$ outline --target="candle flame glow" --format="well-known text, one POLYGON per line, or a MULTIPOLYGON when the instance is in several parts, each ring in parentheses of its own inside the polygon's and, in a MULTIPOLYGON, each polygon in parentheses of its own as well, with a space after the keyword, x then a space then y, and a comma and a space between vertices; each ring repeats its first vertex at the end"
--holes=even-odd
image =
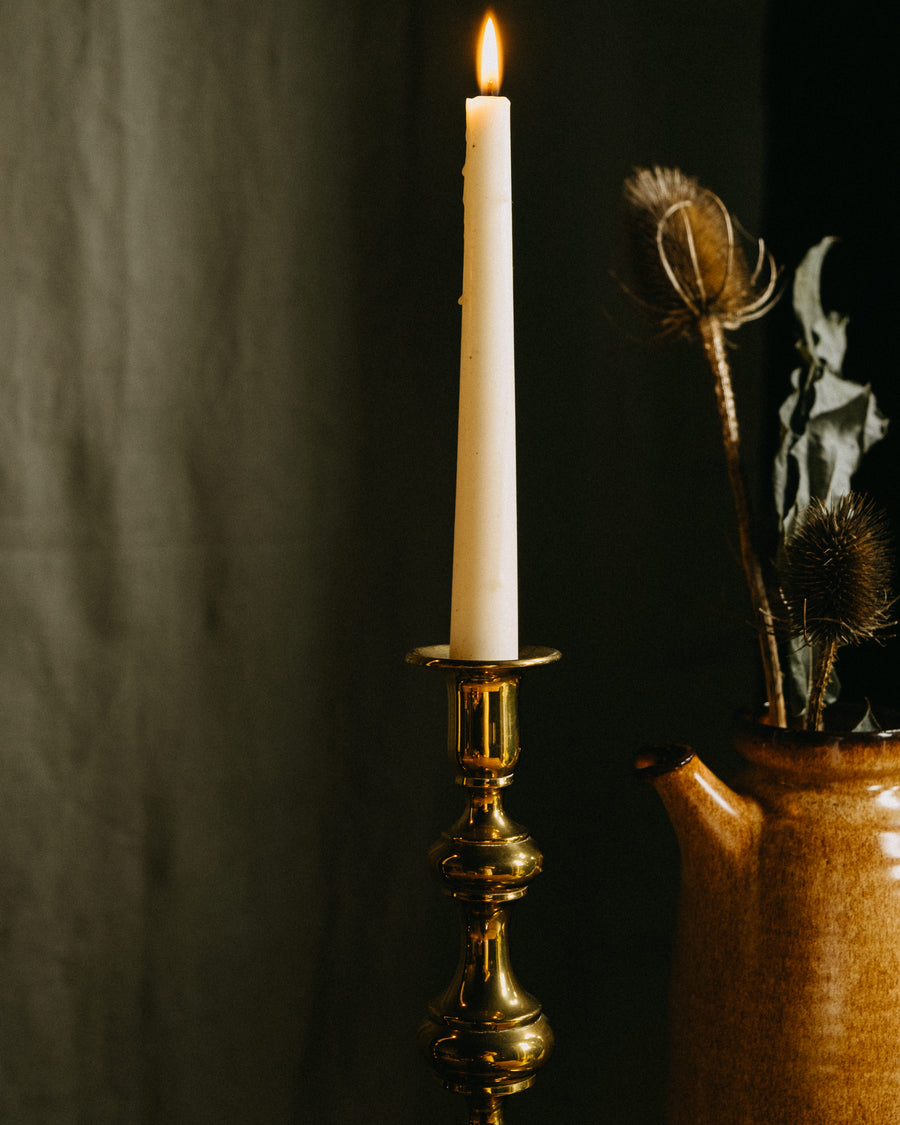
POLYGON ((479 57, 479 84, 481 93, 488 95, 498 95, 502 77, 502 53, 493 17, 489 12, 485 18, 482 29, 479 57))

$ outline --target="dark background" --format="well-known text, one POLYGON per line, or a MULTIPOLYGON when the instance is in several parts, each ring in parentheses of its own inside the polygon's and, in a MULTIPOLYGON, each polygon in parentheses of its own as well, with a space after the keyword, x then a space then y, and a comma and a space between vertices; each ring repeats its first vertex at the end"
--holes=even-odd
MULTIPOLYGON (((25 1125, 457 1122, 463 1103, 440 1089, 413 1047, 426 1002, 447 983, 457 959, 457 919, 426 871, 426 849, 460 808, 445 754, 445 695, 440 675, 403 664, 406 650, 448 639, 456 423, 465 97, 475 93, 474 56, 482 4, 351 0, 136 0, 78 5, 0 4, 0 1046, 0 1119, 25 1125)), ((793 0, 606 4, 512 0, 495 6, 506 50, 504 93, 512 99, 519 462, 521 641, 561 648, 563 663, 529 673, 520 692, 524 757, 507 805, 543 845, 546 870, 512 916, 512 960, 523 985, 542 999, 558 1037, 557 1053, 534 1089, 509 1102, 509 1120, 660 1121, 667 962, 677 883, 677 846, 655 795, 630 777, 632 754, 646 740, 689 741, 718 772, 735 769, 728 734, 731 712, 761 693, 709 378, 695 346, 642 340, 609 272, 623 267, 621 183, 636 164, 676 164, 718 193, 750 232, 763 234, 788 278, 808 247, 830 233, 843 239, 829 258, 825 304, 851 316, 846 374, 872 383, 888 416, 900 417, 893 351, 897 297, 896 35, 879 5, 830 10, 793 0)), ((734 335, 734 373, 749 476, 760 515, 769 511, 769 466, 795 352, 788 301, 773 316, 734 335)), ((897 702, 897 647, 845 662, 847 692, 897 702)), ((899 517, 894 433, 871 454, 861 482, 899 517)))

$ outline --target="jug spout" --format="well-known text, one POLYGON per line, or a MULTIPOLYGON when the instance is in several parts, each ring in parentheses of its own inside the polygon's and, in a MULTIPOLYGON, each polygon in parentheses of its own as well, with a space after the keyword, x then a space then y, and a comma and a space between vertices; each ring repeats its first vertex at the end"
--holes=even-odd
POLYGON ((760 808, 754 800, 734 792, 700 761, 689 747, 681 745, 644 747, 635 758, 636 772, 654 786, 665 805, 678 840, 684 864, 695 864, 700 867, 741 864, 755 851, 762 817, 760 808))

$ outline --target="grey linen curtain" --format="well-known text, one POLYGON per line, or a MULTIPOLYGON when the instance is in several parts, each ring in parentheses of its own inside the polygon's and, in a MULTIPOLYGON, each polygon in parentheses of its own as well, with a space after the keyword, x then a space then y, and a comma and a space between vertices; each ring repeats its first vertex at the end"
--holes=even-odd
POLYGON ((338 541, 352 522, 354 458, 353 342, 348 332, 347 81, 353 9, 345 5, 145 1, 71 4, 60 2, 0 6, 0 1120, 12 1123, 302 1121, 301 1058, 309 1025, 301 1019, 316 970, 324 780, 342 740, 322 692, 350 631, 340 607, 355 600, 338 541))

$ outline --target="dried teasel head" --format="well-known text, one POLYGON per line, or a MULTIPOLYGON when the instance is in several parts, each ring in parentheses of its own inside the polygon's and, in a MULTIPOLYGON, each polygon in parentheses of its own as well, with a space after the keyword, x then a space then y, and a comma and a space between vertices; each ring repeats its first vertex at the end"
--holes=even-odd
POLYGON ((756 245, 757 261, 752 271, 736 234, 741 230, 719 197, 677 169, 655 167, 638 169, 625 181, 624 196, 630 221, 635 283, 631 294, 659 326, 662 334, 689 335, 703 318, 714 318, 727 330, 763 316, 777 300, 778 269, 761 239, 756 245))
POLYGON ((840 498, 831 508, 816 498, 811 502, 798 526, 785 545, 779 571, 784 599, 787 606, 794 635, 802 635, 810 645, 842 647, 877 638, 893 622, 889 617, 895 600, 890 593, 892 558, 887 521, 881 510, 868 497, 852 492, 840 498))

